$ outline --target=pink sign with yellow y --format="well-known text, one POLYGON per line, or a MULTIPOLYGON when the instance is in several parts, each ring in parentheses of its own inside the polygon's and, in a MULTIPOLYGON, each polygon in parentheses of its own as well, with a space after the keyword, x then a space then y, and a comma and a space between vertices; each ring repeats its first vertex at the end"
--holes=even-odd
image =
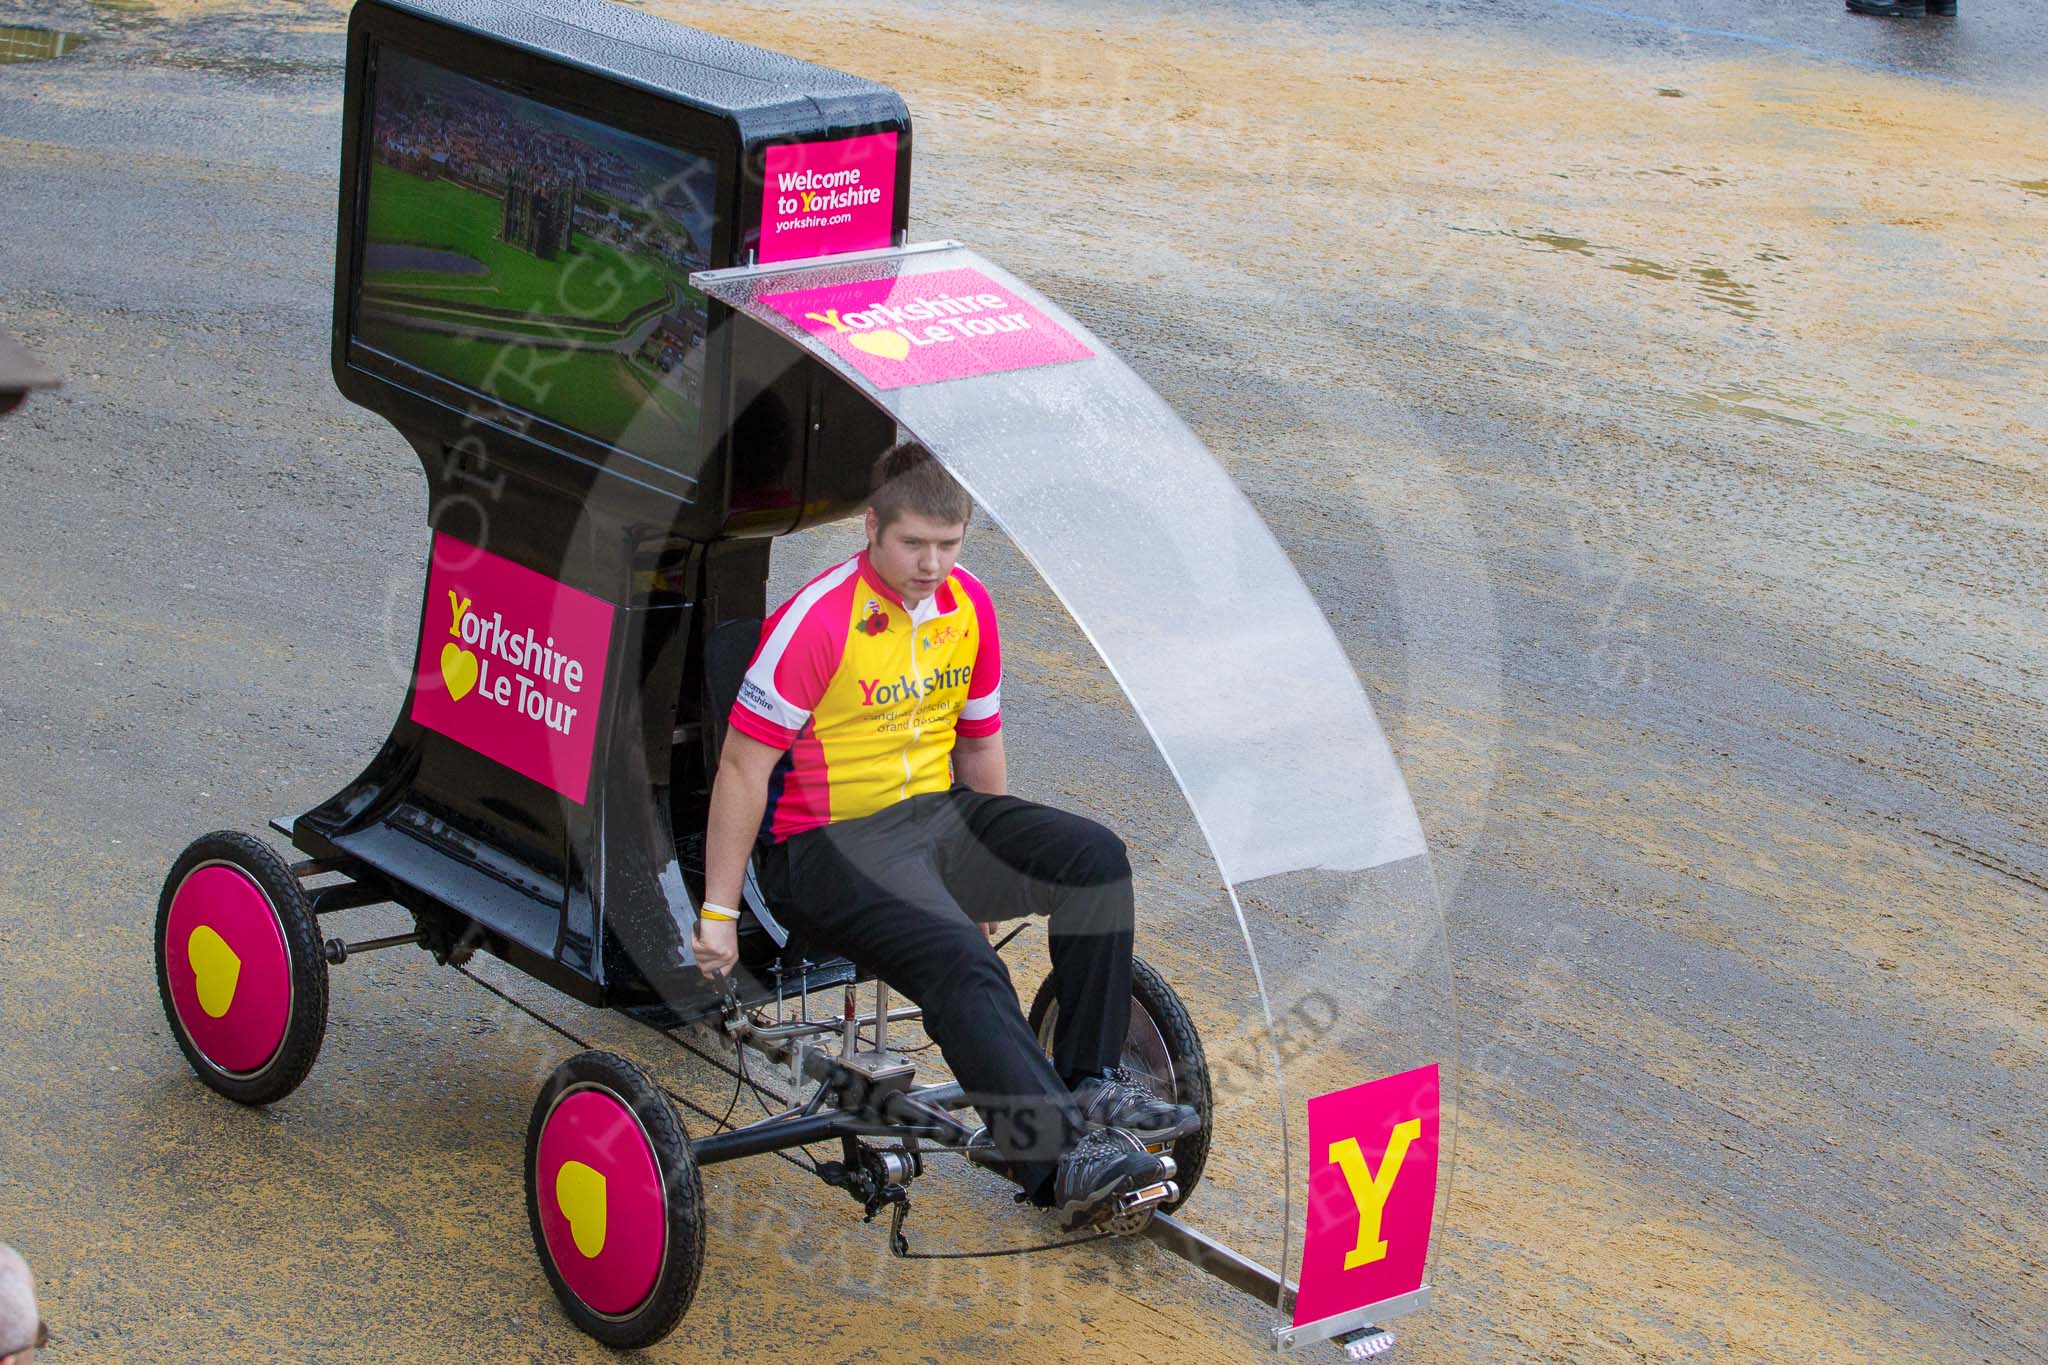
POLYGON ((1423 1285, 1437 1187, 1440 1097, 1438 1067, 1431 1065, 1308 1100, 1310 1163, 1307 1230, 1294 1318, 1297 1327, 1410 1293, 1423 1285))

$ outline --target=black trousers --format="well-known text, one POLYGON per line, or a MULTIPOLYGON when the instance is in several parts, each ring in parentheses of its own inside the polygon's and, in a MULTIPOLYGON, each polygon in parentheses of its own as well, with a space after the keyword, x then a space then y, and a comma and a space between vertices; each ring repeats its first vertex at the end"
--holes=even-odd
POLYGON ((798 834, 771 849, 760 868, 778 914, 809 943, 850 958, 924 1009, 923 1022, 1023 1188, 1043 1203, 1058 1156, 1079 1138, 1082 1119, 1063 1078, 1112 1066, 1120 1059, 1130 1013, 1133 900, 1128 859, 1120 838, 1092 820, 1014 797, 985 795, 957 787, 908 799, 873 815, 798 834), (1009 972, 977 924, 1046 914, 1058 1007, 1051 1063, 1026 1024, 1009 972))

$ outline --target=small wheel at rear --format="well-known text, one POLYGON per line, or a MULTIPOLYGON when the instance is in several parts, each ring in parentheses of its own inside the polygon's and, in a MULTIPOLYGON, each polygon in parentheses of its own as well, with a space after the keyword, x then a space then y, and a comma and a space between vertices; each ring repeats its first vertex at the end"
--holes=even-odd
POLYGON ((636 1065, 614 1054, 592 1051, 573 1056, 554 1071, 534 1107, 526 1145, 525 1181, 531 1232, 544 1270, 570 1318, 585 1332, 613 1348, 639 1348, 661 1341, 675 1328, 694 1298, 704 1254, 704 1209, 700 1176, 687 1135, 666 1097, 636 1065))
MULTIPOLYGON (((1162 1208, 1169 1212, 1186 1202, 1202 1174, 1208 1152, 1213 1120, 1211 1087, 1203 1048, 1192 1018, 1166 979, 1141 958, 1132 958, 1132 1007, 1121 1064, 1159 1098, 1193 1107, 1201 1117, 1200 1129, 1176 1139, 1168 1150, 1176 1166, 1179 1197, 1162 1208)), ((1059 1008, 1054 978, 1049 974, 1038 989, 1027 1020, 1040 1045, 1051 1055, 1059 1008)))
POLYGON ((246 1105, 268 1104, 289 1095, 306 1077, 323 1043, 328 1007, 328 977, 317 921, 297 878, 269 845, 238 831, 217 831, 192 842, 175 862, 161 892, 155 930, 155 957, 160 995, 175 1038, 199 1078, 222 1095, 246 1105))

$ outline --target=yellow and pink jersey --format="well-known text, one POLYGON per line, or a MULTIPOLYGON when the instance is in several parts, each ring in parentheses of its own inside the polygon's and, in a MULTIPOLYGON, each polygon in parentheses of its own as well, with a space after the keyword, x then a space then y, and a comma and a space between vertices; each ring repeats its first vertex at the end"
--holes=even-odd
POLYGON ((981 737, 1000 731, 1001 656, 996 612, 980 581, 960 566, 912 612, 884 583, 864 552, 813 579, 769 619, 730 716, 731 726, 752 738, 786 750, 771 779, 763 831, 778 842, 802 831, 874 813, 911 796, 947 789, 951 782, 950 759, 956 736, 981 737))

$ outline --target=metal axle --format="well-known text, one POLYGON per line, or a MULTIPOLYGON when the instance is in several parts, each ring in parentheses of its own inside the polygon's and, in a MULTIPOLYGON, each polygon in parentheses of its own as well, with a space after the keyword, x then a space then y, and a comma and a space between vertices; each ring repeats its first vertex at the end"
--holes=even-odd
POLYGON ((327 962, 333 965, 341 965, 351 956, 361 953, 408 945, 416 945, 422 940, 419 932, 413 932, 346 944, 340 937, 327 940, 323 948, 323 954, 327 962))

